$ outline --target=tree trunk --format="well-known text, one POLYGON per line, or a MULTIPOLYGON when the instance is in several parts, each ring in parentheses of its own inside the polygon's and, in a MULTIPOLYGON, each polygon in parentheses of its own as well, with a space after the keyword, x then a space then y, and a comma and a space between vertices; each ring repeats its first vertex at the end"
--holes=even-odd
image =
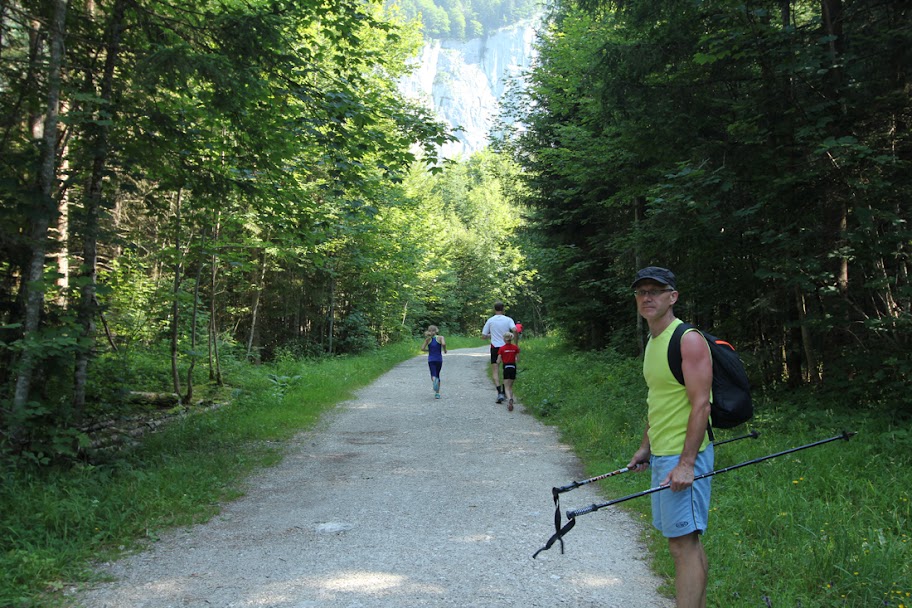
MULTIPOLYGON (((900 254, 897 258, 896 262, 897 266, 897 276, 898 284, 908 286, 910 282, 910 276, 908 260, 912 258, 909 251, 909 244, 908 242, 901 245, 900 254)), ((897 304, 898 310, 907 315, 912 313, 912 295, 907 295, 897 304)), ((895 211, 900 217, 900 207, 897 203, 895 211)))
MULTIPOLYGON (((67 0, 53 0, 49 36, 48 83, 46 113, 44 118, 38 186, 40 202, 30 226, 31 257, 22 289, 26 291, 23 339, 26 343, 19 365, 13 399, 13 419, 21 421, 29 397, 33 372, 39 353, 26 342, 38 331, 44 299, 43 275, 50 222, 56 206, 53 200, 57 174, 55 165, 58 137, 61 74, 64 46, 64 35, 67 7, 67 0)), ((13 435, 17 435, 19 429, 14 426, 13 435)))
POLYGON ((334 275, 330 274, 329 295, 328 323, 328 330, 327 334, 328 344, 327 350, 328 354, 332 355, 334 346, 333 342, 334 332, 335 302, 335 282, 334 275))
MULTIPOLYGON (((62 189, 57 206, 56 239, 58 246, 56 256, 57 276, 56 283, 58 292, 57 297, 57 305, 62 308, 67 308, 68 302, 69 278, 70 274, 69 263, 69 202, 68 189, 62 189)), ((66 174, 70 168, 65 147, 61 155, 60 174, 66 174)))
POLYGON ((125 395, 125 401, 130 404, 147 405, 154 406, 160 408, 168 408, 180 405, 181 401, 179 395, 174 393, 158 393, 152 392, 130 391, 125 395))
POLYGON ((256 289, 251 318, 250 332, 248 337, 247 352, 247 359, 251 358, 256 333, 258 312, 262 291, 264 287, 267 264, 267 252, 265 246, 262 255, 262 259, 259 276, 256 285, 256 289))
MULTIPOLYGON (((787 385, 792 388, 798 388, 805 380, 802 365, 802 340, 804 332, 799 320, 800 316, 798 306, 790 305, 785 300, 784 304, 788 311, 789 323, 784 326, 782 335, 784 364, 787 380, 787 385)), ((783 294, 783 298, 787 297, 787 292, 783 294)))
POLYGON ((173 392, 177 395, 181 394, 178 364, 179 320, 180 307, 179 298, 182 270, 182 260, 180 235, 181 231, 181 215, 182 189, 178 189, 176 198, 175 219, 175 249, 174 276, 172 294, 172 301, 170 351, 173 392))
POLYGON ((194 290, 194 301, 192 309, 191 324, 191 350, 190 361, 187 376, 187 392, 185 401, 188 405, 192 402, 193 394, 193 374, 197 357, 196 351, 197 343, 197 330, 199 295, 200 285, 203 267, 201 259, 197 266, 194 290))
POLYGON ((806 300, 805 295, 799 286, 795 286, 796 302, 796 306, 801 334, 801 341, 807 367, 807 375, 808 379, 811 383, 816 384, 820 382, 818 366, 818 359, 812 342, 811 335, 807 322, 806 300))
POLYGON ((218 212, 215 223, 213 243, 213 253, 211 261, 210 292, 209 353, 209 375, 210 381, 215 381, 218 386, 222 386, 222 380, 218 346, 217 309, 216 305, 218 260, 217 245, 220 234, 220 222, 218 212))
POLYGON ((84 412, 89 363, 95 354, 95 338, 96 332, 95 317, 98 312, 96 292, 97 288, 97 270, 99 219, 100 210, 103 206, 103 184, 108 160, 110 127, 104 125, 114 119, 113 96, 115 71, 119 59, 121 35, 124 25, 124 0, 118 0, 113 7, 106 34, 106 55, 100 90, 100 96, 103 101, 97 120, 89 125, 94 151, 91 176, 87 189, 84 206, 83 262, 80 271, 81 280, 79 314, 79 321, 82 328, 81 341, 84 345, 76 352, 74 384, 73 409, 77 422, 84 412))
POLYGON ((218 335, 215 317, 211 316, 209 325, 210 337, 210 350, 211 354, 210 367, 210 380, 215 381, 218 386, 222 386, 223 382, 220 367, 220 362, 218 346, 218 335))
POLYGON ((96 298, 95 304, 95 308, 98 312, 99 318, 101 320, 104 331, 109 344, 113 352, 117 352, 118 348, 115 340, 106 321, 104 314, 96 298))
MULTIPOLYGON (((820 7, 823 33, 830 41, 828 45, 831 65, 838 66, 842 59, 844 45, 843 14, 842 0, 821 0, 820 7)), ((837 248, 843 249, 847 242, 849 209, 843 194, 836 193, 837 201, 832 210, 837 248)), ((842 67, 834 67, 829 73, 826 95, 839 100, 843 109, 842 115, 846 115, 845 101, 841 93, 843 74, 842 67)), ((842 255, 838 258, 835 273, 836 287, 841 295, 847 296, 849 283, 848 256, 842 255)), ((844 135, 840 126, 836 123, 834 136, 838 137, 844 135)), ((841 170, 837 163, 833 161, 836 171, 841 170)))
MULTIPOLYGON (((7 20, 8 8, 8 4, 7 0, 2 0, 0 3, 0 23, 6 24, 7 20)), ((5 29, 0 26, 0 61, 3 57, 3 50, 5 47, 4 42, 5 40, 4 35, 5 29)))
MULTIPOLYGON (((640 314, 635 313, 636 321, 636 334, 638 354, 641 359, 645 353, 645 337, 644 320, 640 314)), ((642 197, 638 197, 634 202, 634 230, 637 234, 640 228, 639 225, 645 209, 646 200, 642 197)), ((635 258, 634 261, 637 272, 642 266, 641 257, 638 247, 634 254, 635 258)))
POLYGON ((296 298, 294 314, 294 322, 295 330, 294 334, 298 342, 304 335, 304 330, 302 320, 302 313, 304 301, 304 286, 306 274, 302 271, 301 275, 300 284, 296 290, 296 298))

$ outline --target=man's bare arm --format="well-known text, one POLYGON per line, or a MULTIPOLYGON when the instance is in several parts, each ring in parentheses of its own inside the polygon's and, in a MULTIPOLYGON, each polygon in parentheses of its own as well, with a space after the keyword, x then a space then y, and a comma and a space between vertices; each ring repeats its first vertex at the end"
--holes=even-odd
POLYGON ((689 417, 684 445, 679 463, 670 473, 666 481, 676 491, 687 488, 693 483, 695 462, 706 433, 710 411, 710 398, 712 382, 712 361, 706 341, 697 331, 686 332, 681 340, 682 368, 688 398, 691 404, 691 412, 689 417))

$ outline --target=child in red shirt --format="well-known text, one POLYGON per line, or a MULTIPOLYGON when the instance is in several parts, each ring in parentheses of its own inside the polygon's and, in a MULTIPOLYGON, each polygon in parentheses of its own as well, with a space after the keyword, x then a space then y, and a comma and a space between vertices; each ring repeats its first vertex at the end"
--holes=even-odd
POLYGON ((502 375, 504 386, 506 396, 508 400, 508 411, 512 411, 514 407, 514 403, 512 387, 517 374, 517 366, 520 349, 513 341, 514 335, 510 332, 506 332, 503 336, 505 344, 499 348, 497 362, 503 365, 502 375))

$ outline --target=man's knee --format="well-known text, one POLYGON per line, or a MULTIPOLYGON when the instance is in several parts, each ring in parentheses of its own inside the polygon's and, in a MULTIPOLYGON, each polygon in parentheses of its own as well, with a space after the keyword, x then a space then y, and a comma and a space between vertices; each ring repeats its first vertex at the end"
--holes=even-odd
POLYGON ((702 553, 702 546, 700 536, 697 532, 693 532, 684 536, 668 538, 669 550, 672 556, 676 561, 681 558, 686 559, 696 554, 702 553))

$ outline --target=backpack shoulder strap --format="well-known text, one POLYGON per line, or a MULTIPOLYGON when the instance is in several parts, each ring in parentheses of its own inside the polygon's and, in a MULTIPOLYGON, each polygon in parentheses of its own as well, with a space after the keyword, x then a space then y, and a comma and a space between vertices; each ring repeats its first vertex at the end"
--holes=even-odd
POLYGON ((682 321, 676 328, 670 340, 668 348, 668 363, 671 371, 676 380, 682 385, 685 384, 683 375, 682 366, 681 341, 683 334, 690 329, 695 328, 690 324, 682 321))
MULTIPOLYGON (((704 338, 709 345, 712 341, 700 330, 688 323, 682 322, 675 330, 669 343, 668 352, 668 360, 671 371, 675 378, 681 385, 685 385, 682 367, 681 340, 684 333, 690 329, 696 329, 704 338)), ((712 429, 712 423, 710 418, 707 424, 707 431, 710 442, 714 441, 714 435, 712 429)))

